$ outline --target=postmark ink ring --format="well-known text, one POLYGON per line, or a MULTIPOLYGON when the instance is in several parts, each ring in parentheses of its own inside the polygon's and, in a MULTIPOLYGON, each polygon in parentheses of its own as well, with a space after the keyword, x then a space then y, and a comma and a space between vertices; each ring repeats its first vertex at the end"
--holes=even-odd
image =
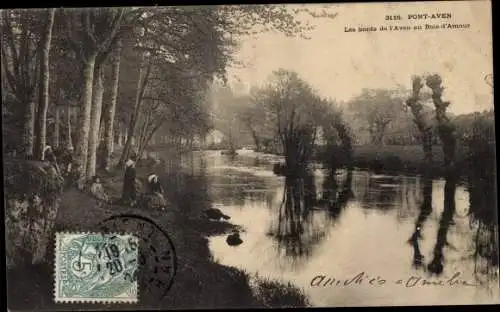
POLYGON ((177 259, 174 246, 167 232, 152 220, 144 216, 136 214, 119 214, 107 218, 99 223, 98 227, 100 231, 108 233, 133 233, 139 238, 138 273, 137 277, 139 284, 139 303, 155 302, 157 303, 166 296, 173 283, 177 268, 177 259))

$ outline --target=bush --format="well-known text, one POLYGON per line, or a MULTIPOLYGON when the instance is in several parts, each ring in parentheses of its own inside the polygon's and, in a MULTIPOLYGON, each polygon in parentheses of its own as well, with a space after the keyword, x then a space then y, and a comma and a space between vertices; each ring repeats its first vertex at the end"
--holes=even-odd
POLYGON ((289 282, 287 284, 265 278, 257 277, 255 288, 256 294, 259 299, 262 300, 266 307, 303 307, 309 305, 308 299, 304 292, 289 282))
POLYGON ((6 240, 7 246, 7 267, 23 264, 24 260, 30 260, 28 264, 40 263, 44 261, 53 227, 62 195, 63 179, 50 163, 37 161, 7 161, 4 166, 5 183, 4 184, 6 208, 6 223, 7 235, 6 240))

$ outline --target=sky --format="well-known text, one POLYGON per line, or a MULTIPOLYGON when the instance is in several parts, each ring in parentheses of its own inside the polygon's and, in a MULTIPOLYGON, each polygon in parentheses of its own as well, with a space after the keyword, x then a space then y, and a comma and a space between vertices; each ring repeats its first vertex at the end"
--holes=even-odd
MULTIPOLYGON (((345 101, 360 93, 362 88, 395 88, 400 85, 411 89, 411 75, 423 75, 436 72, 442 76, 445 88, 443 99, 450 101, 449 111, 455 114, 461 114, 493 108, 493 88, 485 82, 485 76, 493 73, 491 5, 489 1, 469 1, 441 2, 434 2, 401 3, 333 4, 327 10, 338 14, 334 19, 307 18, 315 25, 315 29, 308 34, 312 39, 288 38, 278 33, 267 33, 256 36, 243 38, 241 47, 235 56, 248 64, 245 68, 230 67, 228 71, 230 77, 239 77, 247 86, 262 84, 267 80, 272 71, 281 68, 295 71, 324 97, 330 97, 340 101, 345 101), (410 26, 432 24, 470 24, 470 28, 397 31, 355 32, 345 32, 345 27, 390 26, 410 26), (429 14, 442 13, 451 13, 451 18, 445 19, 408 20, 408 14, 429 14), (385 21, 385 15, 399 15, 403 18, 399 21, 385 21)), ((315 8, 313 3, 307 7, 315 8)))

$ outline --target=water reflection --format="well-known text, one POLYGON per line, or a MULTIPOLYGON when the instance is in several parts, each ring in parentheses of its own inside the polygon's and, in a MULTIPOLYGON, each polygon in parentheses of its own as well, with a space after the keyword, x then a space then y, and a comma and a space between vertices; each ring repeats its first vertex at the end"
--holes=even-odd
POLYGON ((487 270, 485 256, 493 254, 490 247, 493 236, 486 225, 480 225, 477 220, 469 224, 468 211, 473 215, 484 215, 484 210, 478 206, 494 205, 494 199, 484 200, 485 186, 478 186, 476 192, 452 181, 432 180, 427 177, 395 177, 394 182, 384 181, 386 177, 363 171, 315 173, 316 180, 295 180, 278 177, 272 173, 272 165, 260 154, 261 162, 255 164, 255 159, 240 154, 232 162, 228 158, 215 155, 207 158, 208 186, 212 200, 217 203, 228 203, 220 208, 231 217, 231 222, 245 227, 243 242, 239 247, 228 246, 224 236, 210 238, 210 247, 216 260, 225 265, 234 266, 269 278, 290 281, 306 291, 315 306, 402 304, 455 304, 499 302, 498 285, 492 284, 496 292, 493 297, 482 288, 442 287, 402 288, 396 285, 370 289, 338 288, 310 289, 311 278, 320 273, 340 278, 352 277, 361 271, 382 276, 389 281, 421 274, 420 270, 439 272, 447 279, 457 272, 462 272, 463 278, 473 282, 474 253, 478 253, 478 271, 487 270), (316 199, 316 184, 321 195, 316 199), (412 264, 421 269, 416 272, 412 264), (424 227, 428 234, 422 235, 424 227), (447 242, 457 247, 452 249, 447 242))
MULTIPOLYGON (((498 271, 491 268, 498 266, 498 228, 496 222, 496 210, 494 193, 492 189, 493 183, 485 183, 484 179, 475 180, 469 178, 469 204, 470 228, 475 233, 472 243, 475 276, 479 279, 489 278, 490 274, 496 275, 498 271), (484 266, 478 269, 478 264, 484 266)), ((454 218, 457 214, 456 209, 456 192, 458 181, 453 175, 446 178, 444 187, 443 208, 439 221, 435 244, 432 253, 433 257, 426 267, 431 274, 442 275, 444 270, 444 247, 457 251, 455 247, 448 242, 448 233, 451 227, 455 225, 454 218)), ((414 232, 408 241, 413 246, 413 266, 417 268, 423 267, 423 261, 424 257, 421 251, 419 242, 422 238, 421 232, 427 219, 432 212, 433 193, 432 180, 424 175, 422 188, 423 200, 420 206, 420 212, 416 220, 414 232)))
POLYGON ((354 194, 352 190, 353 173, 352 170, 348 170, 346 177, 338 190, 337 191, 338 185, 335 171, 328 171, 327 175, 325 176, 322 188, 322 196, 320 202, 327 207, 328 215, 330 220, 334 221, 339 218, 340 214, 346 206, 349 200, 354 199, 354 194))
POLYGON ((414 232, 409 241, 412 244, 414 252, 413 255, 413 265, 418 268, 422 266, 424 257, 421 252, 420 249, 419 241, 422 237, 422 229, 425 222, 432 211, 432 179, 428 176, 424 176, 423 179, 422 191, 423 199, 422 203, 420 206, 420 212, 415 223, 415 228, 414 232))
POLYGON ((285 255, 293 258, 306 257, 310 256, 315 245, 319 243, 324 236, 324 230, 317 226, 313 221, 311 210, 316 202, 316 188, 313 175, 309 173, 303 177, 299 178, 286 177, 285 181, 283 199, 277 211, 277 222, 271 225, 269 233, 276 241, 279 250, 283 250, 285 255))
POLYGON ((492 274, 499 273, 495 270, 498 268, 499 258, 498 225, 497 226, 498 214, 496 196, 496 179, 492 173, 490 176, 486 175, 486 179, 472 176, 469 179, 469 185, 468 189, 470 194, 469 201, 470 205, 469 216, 471 225, 475 226, 474 241, 475 250, 474 251, 474 272, 478 278, 490 277, 492 274))
POLYGON ((398 207, 398 198, 401 193, 400 177, 392 176, 369 174, 367 176, 367 182, 366 188, 361 197, 364 209, 376 209, 382 212, 398 207))
POLYGON ((338 185, 336 177, 336 173, 335 170, 328 170, 327 175, 325 175, 325 177, 323 181, 322 190, 322 195, 320 201, 321 204, 329 204, 330 202, 334 202, 336 199, 337 189, 338 185))
POLYGON ((455 177, 452 176, 447 178, 445 183, 444 190, 444 209, 441 216, 438 229, 436 242, 433 253, 433 258, 428 265, 428 270, 432 273, 439 275, 441 275, 443 271, 443 250, 444 246, 450 246, 447 239, 447 235, 450 227, 453 223, 453 217, 455 213, 456 208, 455 201, 455 194, 457 183, 457 181, 455 177))

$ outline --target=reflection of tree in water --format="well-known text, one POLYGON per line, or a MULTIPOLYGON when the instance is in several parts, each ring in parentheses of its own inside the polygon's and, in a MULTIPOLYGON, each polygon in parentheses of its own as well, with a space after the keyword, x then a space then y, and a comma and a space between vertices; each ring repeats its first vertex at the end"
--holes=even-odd
POLYGON ((470 208, 469 210, 471 225, 476 227, 476 231, 474 237, 474 244, 475 248, 474 252, 475 276, 484 276, 488 277, 492 273, 498 270, 499 259, 498 228, 497 220, 498 220, 497 212, 496 197, 495 177, 485 178, 475 178, 473 175, 469 180, 469 198, 470 208))
MULTIPOLYGON (((470 209, 469 211, 472 223, 476 226, 476 230, 474 240, 474 255, 475 273, 477 277, 484 275, 488 276, 492 273, 491 266, 498 267, 498 249, 496 215, 494 189, 494 184, 489 185, 483 178, 476 181, 469 181, 469 191, 470 209), (478 268, 479 263, 485 266, 483 268, 478 268)), ((444 208, 440 218, 436 241, 433 252, 433 257, 427 266, 429 272, 439 275, 443 273, 444 267, 444 247, 449 245, 447 238, 448 231, 453 223, 453 218, 455 214, 455 192, 457 185, 457 179, 452 175, 446 178, 444 190, 444 208)), ((414 266, 419 267, 423 265, 423 256, 420 251, 419 242, 423 225, 432 211, 432 180, 424 176, 423 193, 424 199, 420 208, 420 213, 415 224, 415 230, 408 242, 413 246, 413 262, 414 266)))
POLYGON ((451 224, 453 224, 453 217, 455 213, 456 208, 455 203, 455 192, 457 183, 457 179, 453 176, 449 176, 446 180, 444 188, 444 208, 440 220, 437 236, 436 242, 433 253, 433 258, 428 265, 428 270, 432 273, 439 275, 443 273, 443 262, 444 258, 443 251, 444 246, 449 245, 447 239, 447 234, 451 224))
MULTIPOLYGON (((487 278, 491 277, 490 273, 495 274, 496 270, 492 270, 492 266, 498 268, 498 232, 496 210, 494 180, 485 179, 484 177, 475 180, 473 176, 469 178, 469 211, 471 224, 477 228, 474 237, 474 273, 479 280, 481 276, 487 278), (485 266, 480 269, 479 265, 485 266)), ((450 227, 453 223, 453 217, 455 213, 455 192, 457 184, 457 179, 452 175, 446 179, 444 194, 444 209, 441 217, 432 259, 428 266, 429 271, 436 274, 442 274, 443 270, 443 250, 444 246, 449 246, 447 239, 447 234, 450 227)))
POLYGON ((311 255, 313 247, 319 243, 325 236, 324 229, 318 224, 314 222, 311 209, 316 202, 316 189, 313 174, 308 174, 301 178, 293 177, 286 177, 283 198, 279 208, 277 224, 272 227, 269 234, 275 238, 278 244, 278 249, 284 251, 286 256, 290 256, 294 258, 307 257, 311 255))
MULTIPOLYGON (((498 269, 498 232, 495 199, 495 185, 494 180, 487 179, 483 176, 477 180, 472 175, 469 179, 469 210, 471 225, 476 227, 476 231, 474 237, 474 273, 479 280, 482 277, 490 278, 492 272, 494 276, 497 270, 492 270, 492 266, 498 269)), ((429 271, 436 274, 441 274, 443 270, 443 249, 448 243, 446 237, 450 225, 453 224, 453 216, 455 212, 455 192, 457 180, 452 177, 447 179, 445 185, 444 210, 442 214, 438 231, 437 240, 434 250, 434 257, 428 267, 429 271)))
POLYGON ((422 183, 425 178, 415 178, 405 177, 401 182, 400 198, 397 202, 401 205, 397 210, 397 217, 399 222, 405 222, 409 217, 413 218, 415 210, 420 211, 420 207, 422 203, 422 199, 424 198, 422 183))
MULTIPOLYGON (((457 178, 451 175, 446 178, 444 189, 444 208, 440 219, 436 242, 433 252, 433 258, 427 266, 428 271, 438 275, 442 274, 444 257, 443 250, 445 246, 449 245, 447 239, 447 234, 451 225, 453 224, 453 217, 455 213, 455 192, 457 184, 457 178)), ((414 232, 408 241, 412 246, 414 251, 413 256, 413 265, 420 268, 423 264, 423 256, 420 250, 419 241, 422 237, 421 232, 425 222, 432 211, 432 179, 428 176, 424 176, 423 181, 423 201, 420 207, 420 212, 416 220, 414 232)))
POLYGON ((375 178, 369 177, 368 188, 362 197, 363 208, 370 209, 376 208, 382 210, 387 210, 395 207, 395 202, 397 198, 400 191, 399 186, 399 182, 396 177, 389 176, 385 177, 375 178))
POLYGON ((339 189, 338 188, 337 182, 334 170, 329 170, 324 180, 322 190, 323 188, 322 198, 321 196, 320 202, 326 205, 328 209, 328 215, 330 219, 335 220, 338 218, 349 200, 354 196, 352 189, 352 183, 353 175, 352 170, 348 170, 346 178, 341 185, 339 189))
POLYGON ((413 259, 413 264, 415 267, 419 267, 422 265, 423 257, 422 253, 420 252, 419 241, 422 237, 421 233, 423 225, 432 211, 432 179, 428 176, 423 176, 423 183, 422 187, 423 191, 423 199, 422 203, 420 207, 420 212, 417 218, 415 225, 415 229, 413 234, 409 240, 409 243, 412 244, 414 250, 413 259))

